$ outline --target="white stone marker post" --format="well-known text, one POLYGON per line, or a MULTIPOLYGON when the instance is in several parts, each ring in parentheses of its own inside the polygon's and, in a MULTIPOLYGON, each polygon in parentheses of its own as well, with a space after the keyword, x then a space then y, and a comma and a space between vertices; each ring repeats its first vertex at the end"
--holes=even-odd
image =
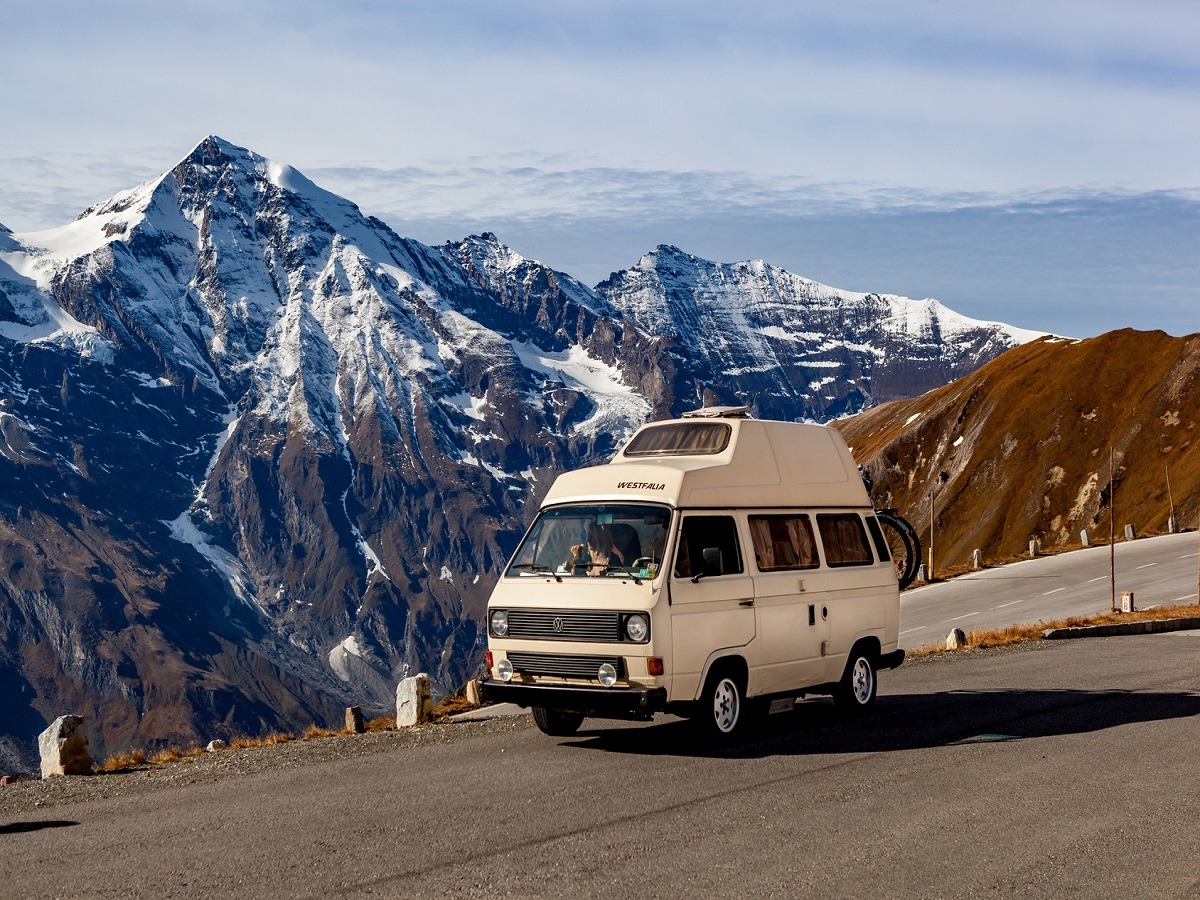
POLYGON ((420 673, 415 676, 404 679, 398 684, 396 697, 397 707, 397 728, 403 728, 418 725, 427 721, 432 711, 432 702, 429 676, 425 673, 420 673))
POLYGON ((42 779, 60 775, 93 775, 94 764, 84 729, 84 719, 77 715, 59 716, 45 731, 38 736, 42 779))

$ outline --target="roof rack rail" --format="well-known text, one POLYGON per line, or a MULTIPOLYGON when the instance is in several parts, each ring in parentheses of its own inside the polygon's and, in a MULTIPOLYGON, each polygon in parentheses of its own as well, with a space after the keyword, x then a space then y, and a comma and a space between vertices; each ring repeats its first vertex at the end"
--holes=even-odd
POLYGON ((707 407, 683 413, 681 418, 750 418, 749 407, 744 405, 742 406, 717 406, 707 407))

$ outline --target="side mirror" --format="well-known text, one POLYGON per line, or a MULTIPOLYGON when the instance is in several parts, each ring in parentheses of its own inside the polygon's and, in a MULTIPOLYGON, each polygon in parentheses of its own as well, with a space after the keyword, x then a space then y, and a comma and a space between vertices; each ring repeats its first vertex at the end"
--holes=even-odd
POLYGON ((720 548, 715 547, 707 547, 702 550, 703 572, 704 576, 718 576, 723 574, 722 560, 720 548))

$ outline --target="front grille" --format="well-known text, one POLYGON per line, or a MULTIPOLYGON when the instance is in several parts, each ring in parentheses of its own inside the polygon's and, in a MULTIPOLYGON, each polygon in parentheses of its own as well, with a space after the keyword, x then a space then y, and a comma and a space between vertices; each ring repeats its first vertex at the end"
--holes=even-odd
POLYGON ((509 609, 508 614, 508 637, 515 638, 593 642, 616 642, 620 640, 619 613, 604 611, 574 611, 509 609))
POLYGON ((596 679, 598 670, 602 664, 609 663, 613 665, 619 676, 624 675, 620 657, 612 656, 584 656, 514 652, 508 652, 507 658, 517 672, 533 675, 545 675, 576 678, 596 679))

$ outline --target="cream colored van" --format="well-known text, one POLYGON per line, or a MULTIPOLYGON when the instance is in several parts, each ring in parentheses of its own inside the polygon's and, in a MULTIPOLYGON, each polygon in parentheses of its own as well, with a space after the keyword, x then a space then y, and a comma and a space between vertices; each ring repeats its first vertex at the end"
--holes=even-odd
POLYGON ((481 684, 484 699, 530 707, 540 729, 555 736, 573 734, 586 716, 647 719, 660 710, 698 718, 718 736, 733 736, 755 711, 786 708, 807 694, 829 694, 848 711, 863 711, 875 702, 878 670, 898 666, 899 595, 896 571, 855 463, 838 431, 822 426, 749 419, 742 408, 715 408, 644 425, 608 464, 566 473, 557 479, 490 598, 487 617, 489 676, 481 684))

